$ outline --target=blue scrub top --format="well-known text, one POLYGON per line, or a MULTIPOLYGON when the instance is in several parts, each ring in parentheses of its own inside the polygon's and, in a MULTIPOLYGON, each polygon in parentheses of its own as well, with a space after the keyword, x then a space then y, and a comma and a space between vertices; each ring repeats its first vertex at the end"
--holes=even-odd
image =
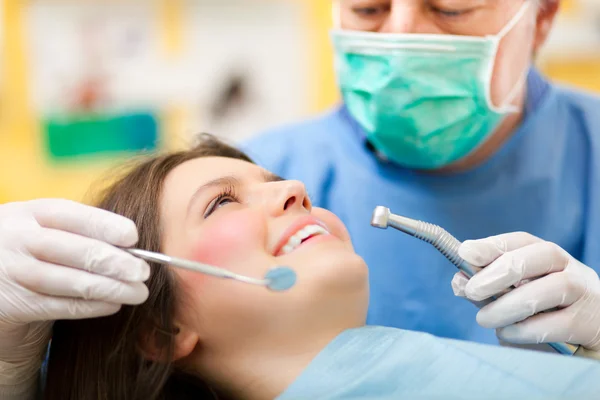
POLYGON ((343 107, 314 119, 268 132, 246 143, 243 147, 258 164, 286 178, 302 180, 315 206, 327 208, 339 216, 348 227, 356 250, 369 264, 371 292, 368 323, 427 332, 444 337, 490 343, 498 343, 494 331, 481 328, 475 321, 477 309, 470 303, 454 296, 450 284, 455 268, 430 245, 394 230, 379 230, 370 226, 372 211, 378 205, 388 206, 395 213, 441 225, 461 240, 481 238, 508 232, 524 231, 558 244, 579 260, 598 271, 600 267, 600 98, 548 84, 533 70, 528 77, 528 100, 524 122, 504 146, 482 165, 467 172, 444 176, 427 174, 406 169, 380 159, 366 143, 364 132, 343 107))
POLYGON ((376 399, 503 400, 526 399, 552 400, 565 399, 591 400, 600 398, 600 362, 551 354, 505 348, 447 339, 441 339, 427 334, 380 327, 365 327, 345 331, 331 342, 308 366, 277 400, 314 399, 376 399))

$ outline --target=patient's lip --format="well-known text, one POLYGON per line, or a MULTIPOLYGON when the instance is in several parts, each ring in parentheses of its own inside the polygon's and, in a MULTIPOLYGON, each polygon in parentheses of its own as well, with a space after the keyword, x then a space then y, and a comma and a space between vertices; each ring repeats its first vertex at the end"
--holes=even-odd
POLYGON ((280 239, 277 243, 272 254, 276 256, 280 253, 282 249, 292 236, 305 227, 311 225, 318 225, 329 231, 325 223, 311 215, 307 215, 297 219, 283 234, 280 239))

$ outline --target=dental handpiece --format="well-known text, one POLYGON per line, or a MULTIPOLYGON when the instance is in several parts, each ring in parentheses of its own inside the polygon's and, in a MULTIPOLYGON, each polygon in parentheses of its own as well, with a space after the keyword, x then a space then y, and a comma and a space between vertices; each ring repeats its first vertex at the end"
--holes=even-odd
POLYGON ((231 279, 245 283, 263 286, 273 291, 286 291, 295 285, 296 281, 296 273, 291 268, 280 266, 270 269, 265 275, 263 279, 258 279, 235 273, 222 268, 193 261, 169 256, 159 253, 139 249, 129 248, 121 248, 125 251, 139 258, 164 265, 185 269, 225 279, 231 279))
MULTIPOLYGON (((385 229, 389 226, 415 237, 432 245, 453 264, 469 278, 482 269, 469 263, 460 257, 458 252, 461 242, 440 226, 422 221, 412 219, 402 216, 393 214, 387 207, 379 206, 374 209, 371 221, 371 225, 376 228, 385 229)), ((549 343, 547 344, 560 354, 573 355, 581 348, 577 346, 567 343, 549 343)))

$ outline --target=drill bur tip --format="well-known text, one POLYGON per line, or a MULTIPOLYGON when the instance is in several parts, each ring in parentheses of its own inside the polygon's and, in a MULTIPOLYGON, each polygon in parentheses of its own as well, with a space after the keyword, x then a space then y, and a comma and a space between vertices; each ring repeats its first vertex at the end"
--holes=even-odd
POLYGON ((388 227, 388 222, 390 214, 389 208, 381 206, 377 206, 373 212, 371 221, 371 225, 376 228, 385 229, 388 227))

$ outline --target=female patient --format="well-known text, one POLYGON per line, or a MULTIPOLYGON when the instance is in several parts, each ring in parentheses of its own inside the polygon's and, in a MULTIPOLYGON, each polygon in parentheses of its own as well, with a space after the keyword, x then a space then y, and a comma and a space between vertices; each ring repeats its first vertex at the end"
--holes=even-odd
POLYGON ((282 264, 293 268, 299 277, 295 288, 279 294, 259 287, 152 264, 148 285, 151 297, 141 306, 125 307, 114 316, 89 320, 56 322, 54 331, 45 393, 47 399, 73 400, 112 399, 124 400, 226 398, 231 399, 428 398, 493 399, 569 397, 593 398, 600 389, 600 366, 597 362, 441 339, 424 334, 394 329, 364 326, 368 303, 368 270, 363 260, 355 254, 342 221, 326 210, 313 208, 301 182, 283 180, 252 164, 245 155, 206 135, 196 149, 154 157, 134 167, 104 192, 97 205, 132 219, 138 227, 140 248, 221 266, 246 275, 261 277, 270 268, 282 264))

